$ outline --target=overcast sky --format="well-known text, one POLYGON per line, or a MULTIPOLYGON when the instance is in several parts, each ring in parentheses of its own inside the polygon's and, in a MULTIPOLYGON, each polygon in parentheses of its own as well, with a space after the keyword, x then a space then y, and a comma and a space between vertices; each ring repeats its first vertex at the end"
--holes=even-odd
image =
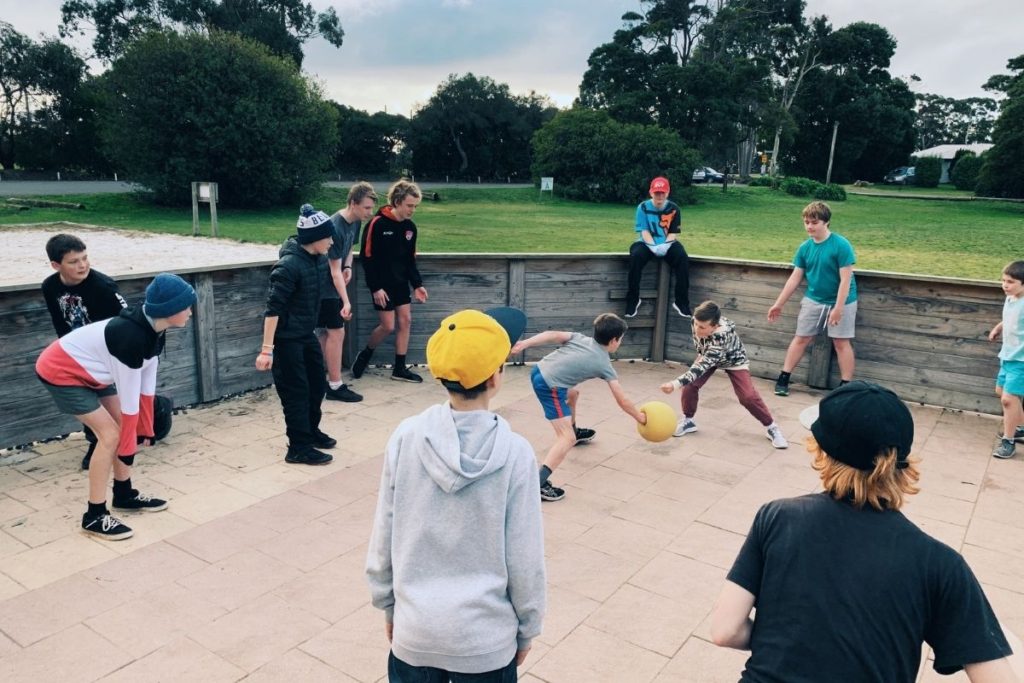
MULTIPOLYGON (((486 75, 522 94, 532 90, 550 96, 558 105, 569 105, 575 96, 591 50, 610 40, 624 12, 641 9, 637 0, 311 0, 318 9, 332 5, 338 10, 346 36, 341 50, 318 39, 306 45, 305 71, 315 75, 330 99, 371 112, 383 110, 407 115, 426 100, 450 73, 486 75)), ((953 97, 988 96, 980 87, 992 74, 1004 73, 1007 60, 1024 52, 1020 31, 1024 23, 1024 0, 807 0, 806 16, 825 14, 835 29, 856 21, 874 22, 887 28, 899 43, 890 70, 894 76, 907 78, 914 73, 923 80, 912 89, 953 97)), ((39 33, 56 34, 61 0, 0 0, 0 19, 36 39, 39 33)))

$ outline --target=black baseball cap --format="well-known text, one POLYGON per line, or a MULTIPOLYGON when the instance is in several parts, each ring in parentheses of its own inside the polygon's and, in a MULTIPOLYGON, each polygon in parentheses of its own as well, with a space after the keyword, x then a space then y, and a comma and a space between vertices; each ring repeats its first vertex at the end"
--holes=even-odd
POLYGON ((820 401, 818 416, 811 426, 812 434, 825 453, 837 460, 862 471, 873 471, 876 456, 885 449, 895 448, 897 452, 897 468, 906 468, 914 436, 914 424, 910 411, 894 392, 877 384, 864 381, 852 381, 831 392, 820 401))

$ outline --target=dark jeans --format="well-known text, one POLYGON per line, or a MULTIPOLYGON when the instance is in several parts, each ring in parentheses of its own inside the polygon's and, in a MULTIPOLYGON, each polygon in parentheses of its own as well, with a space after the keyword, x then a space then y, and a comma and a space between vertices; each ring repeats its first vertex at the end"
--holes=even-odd
POLYGON ((275 387, 281 401, 286 424, 286 432, 290 447, 299 447, 311 445, 318 430, 321 418, 321 404, 327 388, 323 355, 318 340, 311 333, 307 340, 275 340, 272 370, 275 387))
MULTIPOLYGON (((676 239, 668 250, 664 258, 671 268, 675 278, 674 302, 681 308, 689 307, 689 286, 688 255, 680 242, 676 239)), ((630 248, 630 264, 626 302, 627 312, 631 313, 640 297, 640 283, 643 270, 650 260, 658 258, 642 241, 636 241, 630 248)))
POLYGON ((416 667, 408 664, 389 653, 388 664, 388 678, 390 683, 515 683, 517 679, 517 671, 515 658, 506 666, 501 669, 476 674, 452 672, 430 667, 416 667))

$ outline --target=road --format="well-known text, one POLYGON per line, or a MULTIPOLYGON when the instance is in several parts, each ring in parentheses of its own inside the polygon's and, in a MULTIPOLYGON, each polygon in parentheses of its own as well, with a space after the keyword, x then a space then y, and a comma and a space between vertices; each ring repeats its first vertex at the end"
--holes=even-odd
MULTIPOLYGON (((139 188, 136 184, 127 182, 103 181, 0 181, 0 198, 26 196, 43 196, 52 195, 126 193, 139 188)), ((454 188, 466 189, 473 188, 528 188, 534 186, 529 184, 487 183, 461 183, 421 182, 420 187, 426 191, 437 191, 454 188)), ((347 188, 356 181, 352 181, 328 181, 324 185, 334 188, 347 188)), ((384 189, 388 182, 373 182, 380 189, 384 189)))

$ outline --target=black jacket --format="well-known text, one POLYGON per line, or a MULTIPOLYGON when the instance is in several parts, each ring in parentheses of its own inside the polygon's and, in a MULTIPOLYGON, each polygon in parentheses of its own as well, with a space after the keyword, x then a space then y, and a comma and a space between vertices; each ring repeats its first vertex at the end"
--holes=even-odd
POLYGON ((312 335, 317 322, 324 271, 329 267, 325 256, 306 252, 294 237, 290 237, 280 248, 280 259, 271 270, 265 317, 275 316, 279 318, 275 339, 282 340, 292 340, 305 339, 312 335))
POLYGON ((165 343, 165 332, 157 333, 145 315, 141 305, 123 309, 116 318, 111 319, 104 329, 104 337, 106 345, 111 354, 129 368, 138 369, 142 367, 144 361, 159 355, 163 350, 165 343))
POLYGON ((364 229, 361 242, 360 259, 365 275, 366 284, 372 293, 380 289, 394 290, 410 286, 415 289, 422 286, 422 278, 416 266, 416 251, 417 229, 415 223, 410 220, 398 221, 394 219, 390 205, 382 208, 364 229))

